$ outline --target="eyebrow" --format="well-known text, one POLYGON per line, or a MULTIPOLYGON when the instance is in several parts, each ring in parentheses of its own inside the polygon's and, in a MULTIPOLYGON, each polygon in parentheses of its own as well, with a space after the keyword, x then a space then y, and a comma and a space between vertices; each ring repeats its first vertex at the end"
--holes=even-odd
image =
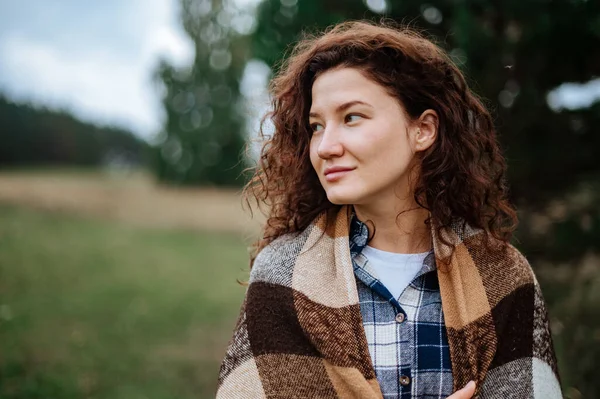
MULTIPOLYGON (((364 105, 373 108, 373 106, 369 104, 359 100, 353 100, 355 101, 351 101, 343 103, 336 107, 335 112, 339 113, 355 105, 364 105)), ((320 113, 314 112, 310 112, 308 117, 318 117, 320 113)))

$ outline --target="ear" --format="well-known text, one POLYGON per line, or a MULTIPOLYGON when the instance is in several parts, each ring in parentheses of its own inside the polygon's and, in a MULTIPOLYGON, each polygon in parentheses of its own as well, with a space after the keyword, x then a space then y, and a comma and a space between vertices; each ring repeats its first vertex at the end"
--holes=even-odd
POLYGON ((426 150, 433 144, 437 137, 439 122, 438 114, 433 110, 429 109, 422 113, 415 123, 416 132, 415 139, 415 151, 417 152, 426 150))

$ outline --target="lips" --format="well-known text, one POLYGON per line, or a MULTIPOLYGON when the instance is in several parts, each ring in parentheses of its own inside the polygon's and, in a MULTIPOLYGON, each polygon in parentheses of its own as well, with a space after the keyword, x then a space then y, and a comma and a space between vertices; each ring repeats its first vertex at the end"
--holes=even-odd
POLYGON ((354 168, 337 166, 335 167, 329 167, 325 169, 324 174, 326 176, 333 173, 344 172, 350 171, 354 168))
POLYGON ((338 180, 353 170, 355 168, 343 167, 329 167, 331 168, 326 168, 324 173, 325 177, 325 178, 328 182, 332 182, 338 180))

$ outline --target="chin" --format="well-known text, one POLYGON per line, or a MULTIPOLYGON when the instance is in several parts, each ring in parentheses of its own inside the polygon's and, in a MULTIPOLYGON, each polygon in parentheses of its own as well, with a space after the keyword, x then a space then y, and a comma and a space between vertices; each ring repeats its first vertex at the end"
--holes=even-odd
POLYGON ((354 190, 344 190, 340 188, 326 190, 327 197, 329 201, 333 204, 338 205, 351 205, 360 202, 360 195, 354 190))

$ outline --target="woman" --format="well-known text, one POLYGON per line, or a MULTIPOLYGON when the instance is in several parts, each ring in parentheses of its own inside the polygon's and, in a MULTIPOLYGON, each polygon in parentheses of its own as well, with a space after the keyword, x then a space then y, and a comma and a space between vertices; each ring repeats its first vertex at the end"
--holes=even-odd
POLYGON ((266 141, 255 176, 245 190, 269 206, 263 238, 258 242, 245 301, 220 373, 218 397, 227 398, 555 398, 562 397, 544 301, 528 261, 508 242, 516 225, 516 213, 506 199, 505 168, 490 114, 467 86, 463 75, 439 47, 412 31, 363 22, 345 22, 316 37, 301 40, 272 83, 274 134, 266 141))

